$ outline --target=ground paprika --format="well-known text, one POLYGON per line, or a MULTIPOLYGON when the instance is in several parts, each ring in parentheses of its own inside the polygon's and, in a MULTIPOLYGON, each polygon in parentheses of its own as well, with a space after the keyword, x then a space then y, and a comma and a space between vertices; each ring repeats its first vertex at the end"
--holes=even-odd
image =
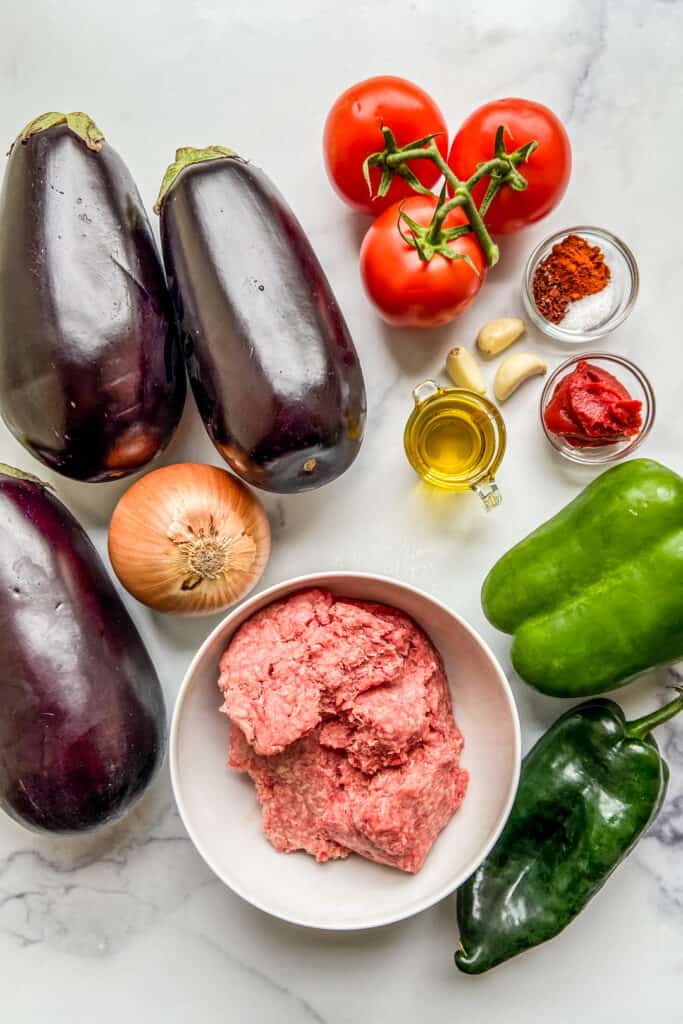
POLYGON ((549 254, 539 265, 534 275, 533 286, 534 301, 539 312, 546 320, 556 324, 562 321, 570 303, 603 290, 609 282, 611 274, 610 269, 599 246, 592 246, 581 236, 570 234, 554 246, 549 254))

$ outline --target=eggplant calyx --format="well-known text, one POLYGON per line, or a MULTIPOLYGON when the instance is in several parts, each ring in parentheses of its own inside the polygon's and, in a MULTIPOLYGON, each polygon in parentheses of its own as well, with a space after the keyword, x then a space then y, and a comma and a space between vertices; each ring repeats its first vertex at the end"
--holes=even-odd
POLYGON ((105 137, 93 120, 83 112, 62 113, 58 112, 49 112, 39 116, 30 122, 19 135, 18 141, 25 143, 34 135, 46 130, 56 125, 66 124, 69 130, 79 138, 90 150, 97 152, 101 151, 105 137))
POLYGON ((22 470, 19 470, 4 463, 0 463, 0 476, 7 476, 13 478, 27 481, 38 485, 42 488, 48 490, 52 490, 51 485, 32 474, 22 470))
POLYGON ((226 158, 234 158, 238 155, 231 149, 220 146, 209 146, 204 148, 182 147, 176 150, 175 161, 169 165, 164 175, 154 209, 155 213, 159 214, 166 195, 182 171, 188 167, 201 162, 226 158))

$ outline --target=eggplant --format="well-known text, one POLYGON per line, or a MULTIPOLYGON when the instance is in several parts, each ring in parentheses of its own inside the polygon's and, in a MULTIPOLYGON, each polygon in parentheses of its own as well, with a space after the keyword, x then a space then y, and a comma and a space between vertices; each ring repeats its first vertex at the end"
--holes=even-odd
POLYGON ((336 478, 350 466, 359 450, 364 428, 366 404, 363 376, 353 341, 328 281, 297 218, 265 173, 221 146, 203 150, 181 149, 165 175, 158 202, 164 265, 180 325, 189 378, 201 417, 214 446, 236 474, 247 482, 268 491, 287 493, 314 489, 336 478))
POLYGON ((0 631, 3 639, 0 665, 0 806, 25 827, 40 831, 66 833, 87 831, 109 822, 126 812, 146 789, 162 761, 166 730, 165 706, 158 677, 140 637, 88 537, 71 513, 37 479, 0 465, 0 631))
POLYGON ((12 147, 0 197, 0 413, 15 438, 50 469, 79 481, 106 481, 136 472, 166 448, 180 417, 185 400, 186 382, 178 333, 161 263, 141 197, 126 165, 86 114, 45 114, 27 126, 12 147))

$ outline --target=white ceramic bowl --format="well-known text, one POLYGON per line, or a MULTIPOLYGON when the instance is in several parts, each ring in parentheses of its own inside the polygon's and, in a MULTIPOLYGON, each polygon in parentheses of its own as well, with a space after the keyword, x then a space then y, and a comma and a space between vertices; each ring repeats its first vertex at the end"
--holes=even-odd
POLYGON ((170 768, 175 797, 186 829, 201 856, 224 883, 256 907, 295 924, 325 929, 359 929, 388 924, 428 908, 457 888, 480 864, 496 840, 508 816, 516 790, 520 766, 520 732, 517 712, 507 679, 490 649, 464 620, 427 594, 403 583, 374 575, 337 572, 300 577, 277 585, 247 600, 214 629, 195 656, 184 680, 175 706, 170 739, 170 768), (229 722, 218 710, 222 700, 217 685, 219 659, 237 628, 257 610, 302 588, 315 586, 329 588, 335 595, 384 603, 402 609, 424 628, 443 657, 453 696, 455 718, 466 740, 461 764, 470 772, 470 785, 462 806, 438 838, 420 872, 412 876, 352 855, 347 860, 318 864, 304 852, 287 855, 275 851, 262 833, 260 811, 251 779, 226 766, 229 722))

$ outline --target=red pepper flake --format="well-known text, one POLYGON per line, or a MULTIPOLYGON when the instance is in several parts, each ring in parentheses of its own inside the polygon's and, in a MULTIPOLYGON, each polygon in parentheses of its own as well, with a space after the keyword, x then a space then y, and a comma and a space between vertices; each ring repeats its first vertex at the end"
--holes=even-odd
POLYGON ((538 312, 548 321, 559 324, 566 314, 568 305, 589 295, 602 291, 609 283, 611 271, 599 246, 592 246, 582 237, 571 234, 555 245, 536 270, 533 281, 533 295, 538 312))

